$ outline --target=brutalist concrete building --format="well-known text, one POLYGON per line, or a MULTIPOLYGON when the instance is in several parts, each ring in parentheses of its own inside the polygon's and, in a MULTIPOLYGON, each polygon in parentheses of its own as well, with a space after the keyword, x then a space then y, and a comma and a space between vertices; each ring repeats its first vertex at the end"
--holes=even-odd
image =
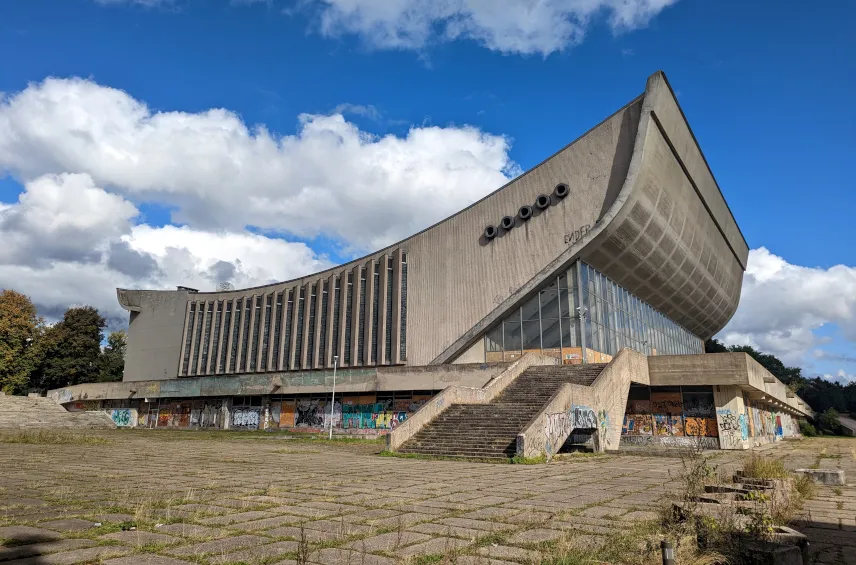
MULTIPOLYGON (((120 304, 131 313, 124 383, 70 387, 51 393, 70 407, 133 411, 131 424, 152 427, 325 428, 374 431, 418 426, 412 416, 441 391, 456 387, 490 387, 552 365, 554 374, 574 374, 574 367, 613 367, 623 351, 644 357, 644 376, 621 377, 621 414, 609 424, 622 444, 650 443, 661 437, 710 437, 725 447, 717 410, 732 410, 741 447, 796 431, 790 419, 810 413, 808 407, 765 371, 758 380, 753 360, 738 354, 704 355, 703 343, 725 326, 737 307, 748 254, 747 245, 664 74, 652 74, 643 93, 545 161, 469 207, 427 229, 385 249, 330 270, 271 285, 225 292, 203 292, 181 287, 175 291, 117 290, 120 304), (337 366, 336 401, 330 406, 333 364, 337 366)), ((569 377, 557 385, 583 386, 569 377)), ((557 396, 553 387, 544 401, 557 396)))

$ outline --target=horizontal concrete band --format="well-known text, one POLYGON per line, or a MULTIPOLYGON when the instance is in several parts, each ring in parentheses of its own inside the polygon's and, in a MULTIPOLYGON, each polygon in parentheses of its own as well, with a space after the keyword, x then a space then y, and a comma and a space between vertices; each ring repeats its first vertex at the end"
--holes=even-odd
MULTIPOLYGON (((333 370, 320 370, 295 373, 279 373, 186 378, 172 380, 82 384, 49 391, 48 396, 60 404, 81 400, 113 400, 137 398, 184 398, 284 394, 329 393, 333 387, 333 370)), ((484 363, 418 367, 400 367, 337 370, 335 384, 337 392, 354 392, 412 390, 441 390, 453 385, 480 387, 505 369, 507 363, 484 363)))

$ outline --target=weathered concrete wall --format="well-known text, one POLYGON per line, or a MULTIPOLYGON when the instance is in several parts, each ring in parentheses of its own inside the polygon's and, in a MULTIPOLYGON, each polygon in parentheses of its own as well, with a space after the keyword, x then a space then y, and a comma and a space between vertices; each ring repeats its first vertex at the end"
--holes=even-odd
POLYGON ((395 451, 449 407, 454 404, 488 404, 529 367, 539 365, 554 365, 559 362, 555 358, 533 353, 528 353, 513 363, 482 388, 477 388, 458 386, 451 386, 445 389, 389 434, 387 441, 387 450, 395 451))
POLYGON ((768 402, 780 404, 782 411, 790 412, 794 416, 812 416, 813 412, 807 404, 746 353, 728 353, 685 355, 652 356, 647 358, 652 386, 706 385, 737 386, 744 390, 762 392, 768 402))
POLYGON ((623 349, 604 369, 589 387, 566 383, 557 391, 544 408, 524 429, 517 437, 517 455, 531 458, 544 454, 550 459, 559 450, 573 431, 583 429, 595 431, 595 448, 599 451, 615 450, 619 447, 622 425, 630 383, 649 384, 647 357, 631 349, 623 349))
MULTIPOLYGON (((333 387, 333 370, 328 370, 309 371, 233 376, 213 376, 156 381, 81 384, 49 391, 48 396, 59 403, 66 404, 74 401, 143 398, 184 398, 222 396, 329 393, 333 387)), ((340 392, 360 392, 406 390, 439 390, 451 385, 457 385, 481 387, 507 367, 507 363, 491 363, 417 367, 391 367, 338 370, 336 374, 336 390, 340 392)))
POLYGON ((146 301, 133 302, 132 293, 119 292, 119 302, 131 311, 128 332, 128 343, 125 359, 124 381, 140 381, 174 379, 178 371, 186 309, 189 293, 185 291, 153 292, 148 295, 146 301))

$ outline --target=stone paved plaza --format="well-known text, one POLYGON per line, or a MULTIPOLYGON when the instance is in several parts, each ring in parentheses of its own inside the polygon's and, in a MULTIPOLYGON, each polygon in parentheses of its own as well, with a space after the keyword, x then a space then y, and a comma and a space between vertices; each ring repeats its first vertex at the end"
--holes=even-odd
MULTIPOLYGON (((546 543, 569 537, 595 545, 603 536, 653 517, 669 493, 679 490, 680 459, 632 455, 576 456, 546 465, 511 465, 378 457, 383 443, 330 443, 287 439, 282 437, 222 432, 161 432, 140 430, 91 433, 107 442, 81 445, 0 444, 0 562, 17 565, 95 563, 111 565, 156 565, 248 563, 386 564, 436 562, 441 554, 458 553, 457 564, 539 563, 546 543)), ((815 560, 822 563, 856 563, 856 487, 822 487, 806 508, 802 531, 809 535, 815 560)), ((813 439, 783 442, 763 449, 767 454, 786 458, 788 467, 843 468, 851 482, 856 475, 856 439, 813 439)), ((713 462, 726 467, 740 460, 740 454, 719 452, 713 462)))

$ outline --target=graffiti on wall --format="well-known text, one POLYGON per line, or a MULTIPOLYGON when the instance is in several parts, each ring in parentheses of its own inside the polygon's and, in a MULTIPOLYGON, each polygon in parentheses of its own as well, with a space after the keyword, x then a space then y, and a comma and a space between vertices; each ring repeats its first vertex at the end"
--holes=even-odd
POLYGON ((784 436, 783 435, 782 420, 781 415, 777 414, 775 418, 775 435, 780 438, 784 436))
POLYGON ((132 412, 130 409, 126 409, 115 409, 111 410, 111 418, 117 427, 129 427, 134 425, 134 420, 132 412))
POLYGON ((622 435, 652 435, 653 431, 653 422, 652 415, 648 414, 625 414, 622 430, 622 435))
POLYGON ((573 416, 572 425, 574 429, 598 429, 598 423, 595 411, 587 406, 575 405, 571 407, 573 416))
POLYGON ((683 406, 680 392, 651 392, 651 410, 653 414, 681 415, 683 412, 683 406))
POLYGON ((296 403, 295 420, 294 427, 302 427, 321 428, 324 422, 323 411, 323 407, 320 400, 301 400, 296 403))
POLYGON ((236 429, 256 430, 259 428, 261 409, 259 408, 237 408, 232 411, 232 417, 231 426, 236 429))
POLYGON ((712 394, 702 394, 688 393, 683 395, 683 413, 685 417, 692 417, 711 418, 715 417, 715 408, 712 394))
POLYGON ((716 418, 685 417, 684 422, 684 430, 686 436, 719 437, 716 418))

